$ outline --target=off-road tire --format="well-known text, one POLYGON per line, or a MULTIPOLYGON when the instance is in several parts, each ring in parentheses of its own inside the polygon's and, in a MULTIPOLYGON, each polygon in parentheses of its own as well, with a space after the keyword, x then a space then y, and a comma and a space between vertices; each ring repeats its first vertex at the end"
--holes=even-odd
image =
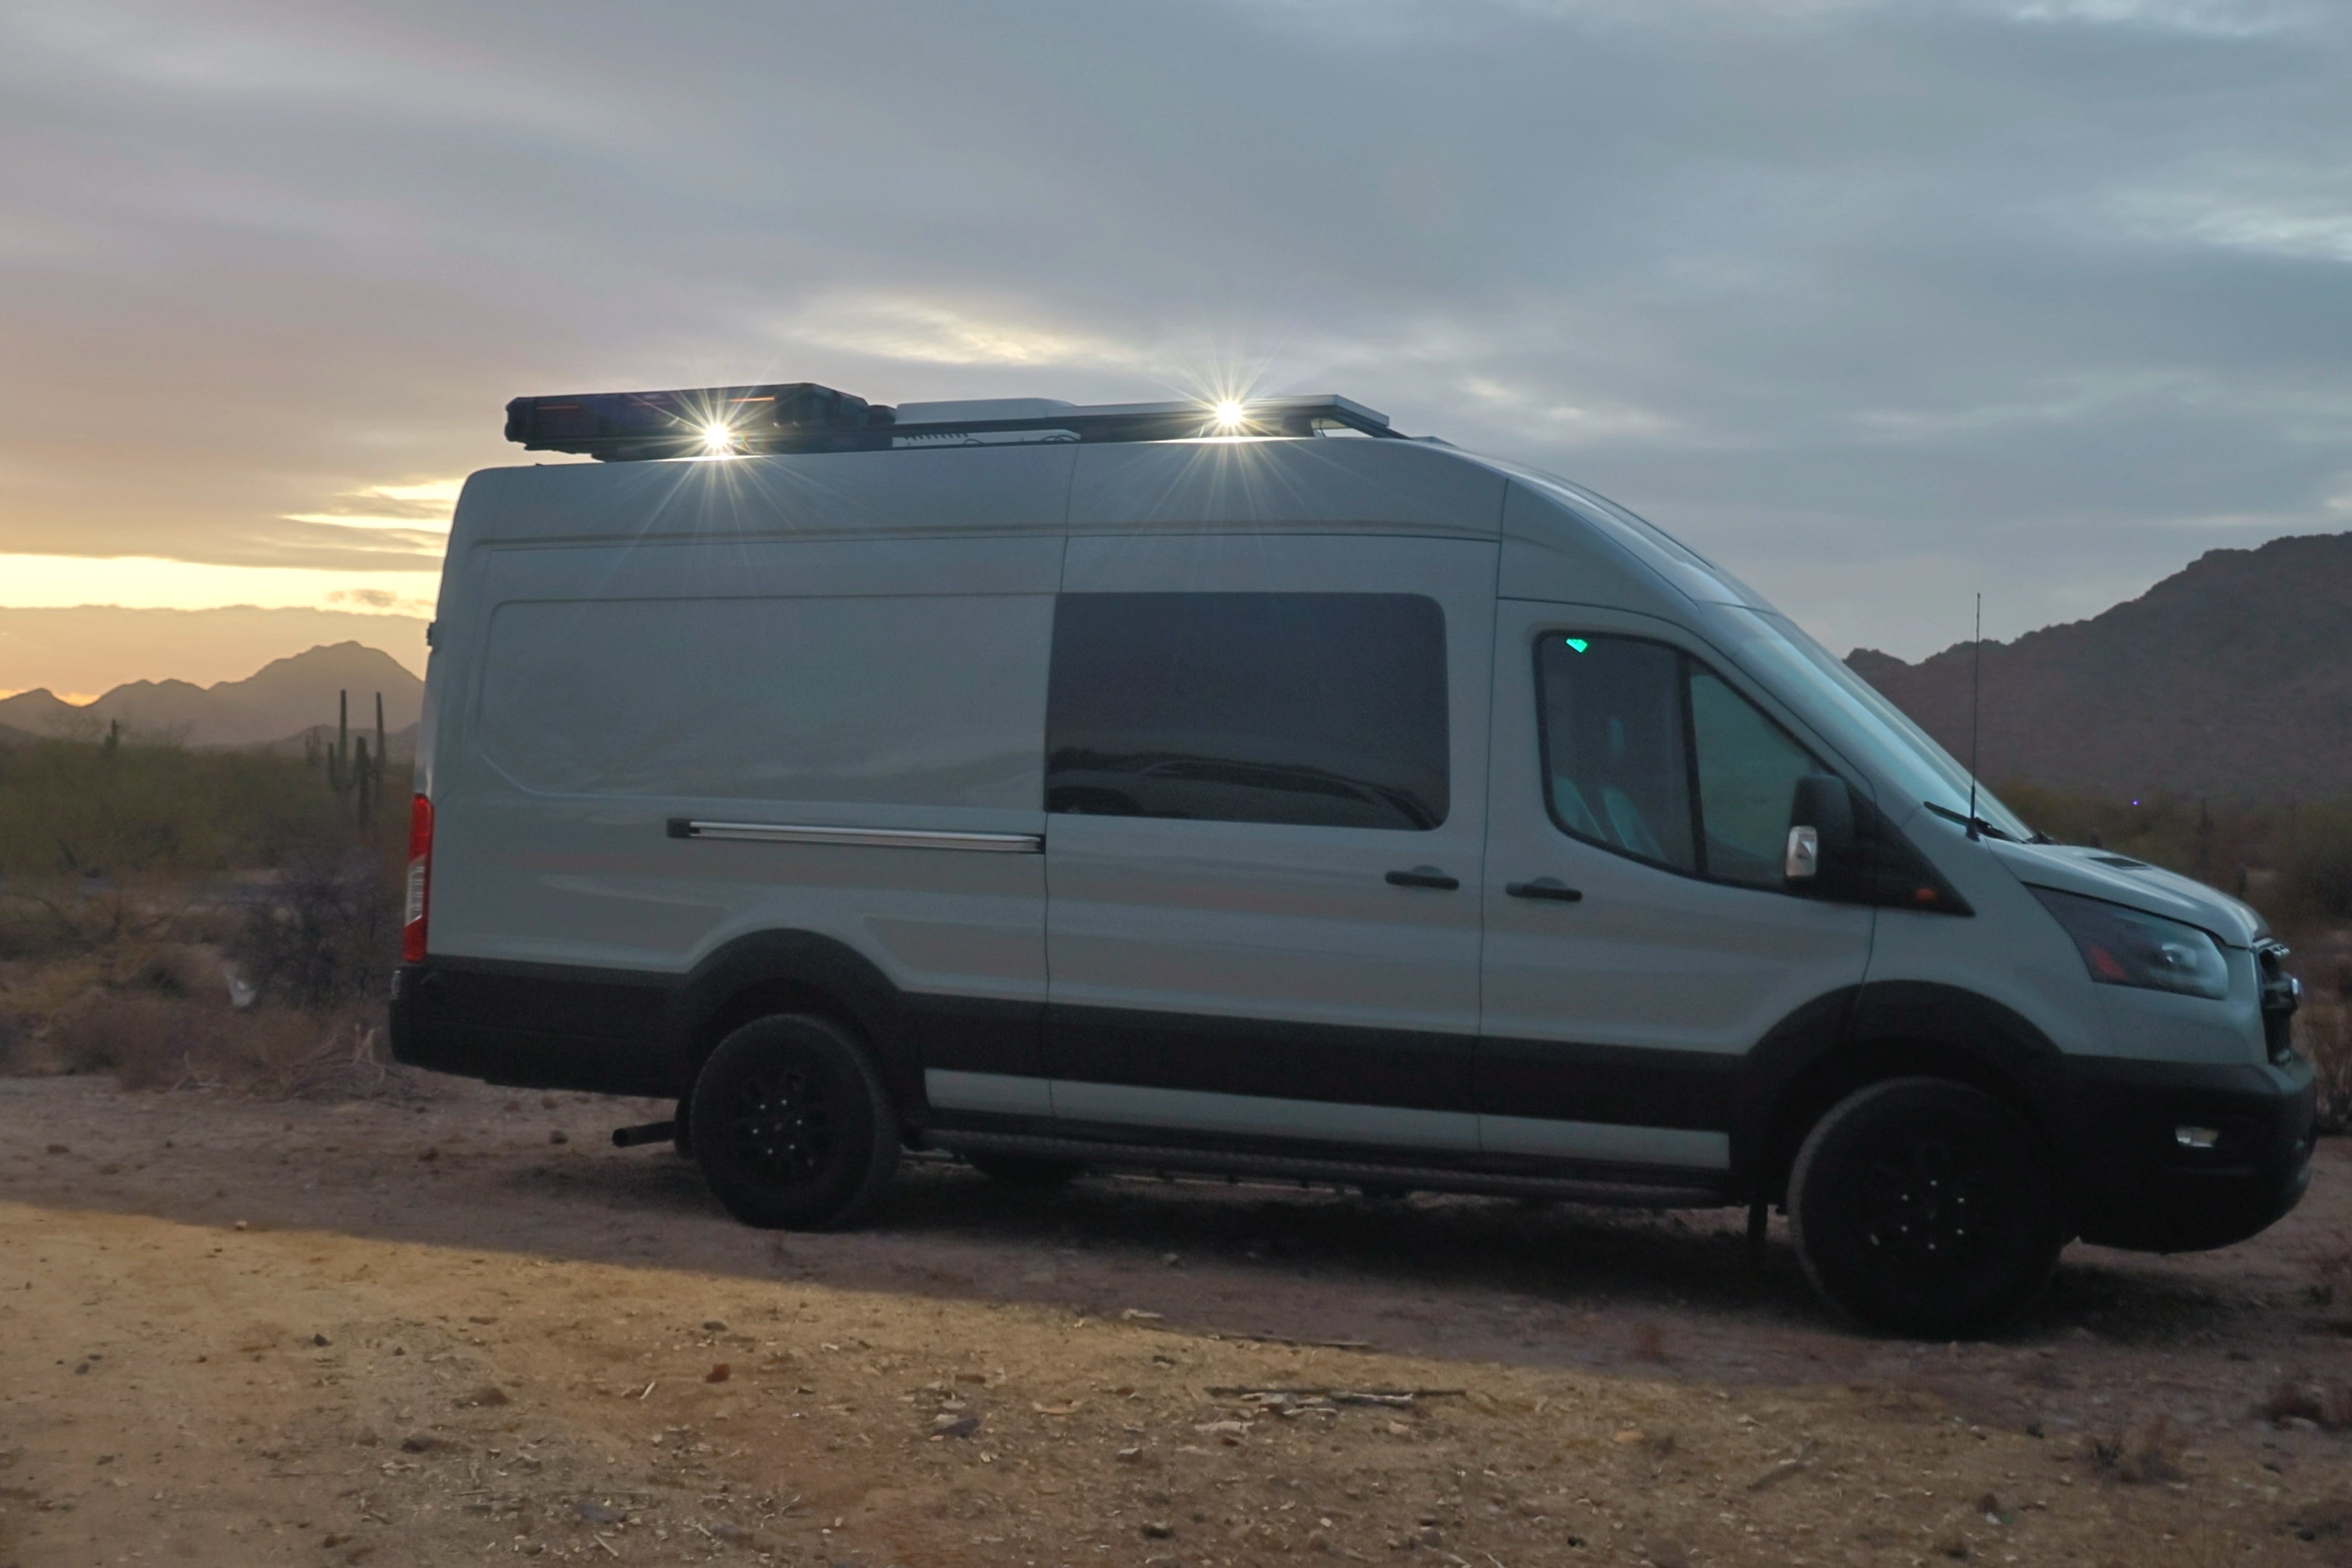
POLYGON ((1081 1163, 1034 1156, 976 1151, 964 1154, 968 1164, 995 1183, 1010 1188, 1034 1192, 1055 1191, 1084 1173, 1086 1167, 1081 1163))
POLYGON ((1944 1340, 1984 1332, 2017 1312, 2047 1281, 2066 1239, 2060 1201, 2032 1128, 2015 1110, 1979 1090, 1948 1080, 1919 1077, 1889 1081, 1860 1089, 1825 1113, 1804 1139, 1791 1170, 1788 1205, 1791 1239, 1810 1283, 1830 1303, 1874 1330, 1944 1340))
POLYGON ((855 1038, 827 1019, 807 1015, 775 1015, 749 1021, 725 1037, 703 1065, 689 1092, 692 1155, 720 1204, 743 1223, 771 1228, 825 1229, 849 1228, 864 1217, 886 1190, 899 1156, 898 1120, 889 1092, 865 1049, 855 1038))

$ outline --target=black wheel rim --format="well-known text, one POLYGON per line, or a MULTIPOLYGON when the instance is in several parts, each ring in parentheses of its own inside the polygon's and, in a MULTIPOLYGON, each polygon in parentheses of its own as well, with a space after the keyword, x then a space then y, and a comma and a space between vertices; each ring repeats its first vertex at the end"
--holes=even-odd
POLYGON ((1923 1133, 1885 1142, 1862 1166, 1863 1185, 1855 1195, 1864 1247, 1894 1269, 1916 1278, 1937 1278, 1967 1270, 1977 1265, 1999 1227, 1997 1175, 1984 1150, 1967 1138, 1934 1133, 1923 1133))
POLYGON ((739 1171, 767 1183, 781 1186, 804 1182, 820 1175, 831 1163, 840 1140, 839 1119, 828 1082, 822 1075, 798 1064, 775 1064, 748 1073, 737 1088, 731 1109, 730 1140, 739 1171))

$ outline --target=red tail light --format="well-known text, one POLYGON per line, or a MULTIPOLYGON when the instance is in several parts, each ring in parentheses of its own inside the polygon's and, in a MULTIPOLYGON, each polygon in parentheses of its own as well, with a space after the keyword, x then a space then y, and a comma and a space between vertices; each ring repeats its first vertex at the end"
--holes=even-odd
POLYGON ((402 938, 404 962, 419 962, 425 958, 434 810, 429 800, 420 793, 413 798, 402 938))

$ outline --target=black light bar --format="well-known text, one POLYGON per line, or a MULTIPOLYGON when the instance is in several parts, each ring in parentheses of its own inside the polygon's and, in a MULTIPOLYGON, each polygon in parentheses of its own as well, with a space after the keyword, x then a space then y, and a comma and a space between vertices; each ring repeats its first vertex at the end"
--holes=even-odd
POLYGON ((902 420, 898 411, 811 382, 731 388, 519 398, 508 403, 507 438, 530 449, 574 453, 613 462, 696 455, 888 450, 894 446, 984 444, 1024 434, 1087 443, 1160 441, 1223 436, 1308 436, 1334 428, 1376 437, 1399 438, 1385 415, 1336 394, 1269 398, 1218 404, 1192 402, 1057 407, 992 417, 987 402, 965 405, 969 417, 923 417, 938 405, 907 405, 918 417, 902 420))
POLYGON ((887 447, 893 410, 814 382, 723 388, 515 398, 507 404, 506 438, 532 450, 566 452, 611 460, 632 460, 736 452, 835 450, 887 447))

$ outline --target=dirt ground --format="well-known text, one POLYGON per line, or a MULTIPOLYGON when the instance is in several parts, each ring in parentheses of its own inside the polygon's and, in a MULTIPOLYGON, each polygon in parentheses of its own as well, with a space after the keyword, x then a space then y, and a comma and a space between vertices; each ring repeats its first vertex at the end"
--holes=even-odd
POLYGON ((2033 1317, 2001 1342, 1931 1347, 1860 1336, 1808 1298, 1779 1228, 1760 1270, 1747 1261, 1737 1216, 1656 1217, 1463 1198, 1375 1201, 1324 1191, 1097 1177, 1048 1197, 1009 1193, 954 1164, 913 1166, 872 1228, 848 1236, 756 1233, 729 1222, 667 1149, 613 1150, 608 1130, 662 1108, 421 1080, 344 1104, 260 1103, 68 1079, 0 1079, 0 1564, 477 1563, 512 1555, 591 1562, 835 1564, 1231 1564, 1290 1559, 1465 1565, 2352 1563, 2351 1432, 2352 1324, 2352 1146, 2332 1142, 2303 1209, 2252 1244, 2168 1260, 2076 1248, 2033 1317))

